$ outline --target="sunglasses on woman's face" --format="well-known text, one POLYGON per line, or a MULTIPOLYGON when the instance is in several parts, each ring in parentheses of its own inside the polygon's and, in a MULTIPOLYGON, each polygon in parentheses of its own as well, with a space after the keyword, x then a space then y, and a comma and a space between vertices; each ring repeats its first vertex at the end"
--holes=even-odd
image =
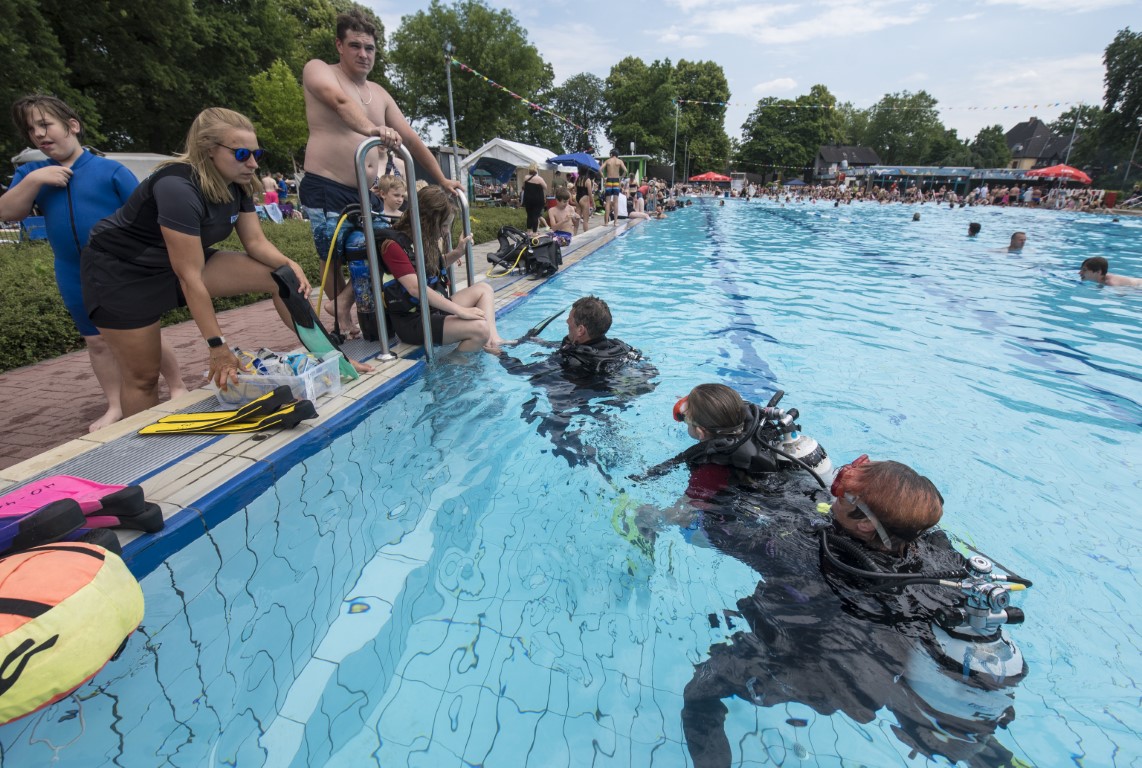
POLYGON ((242 163, 247 162, 252 155, 255 161, 260 161, 265 154, 265 150, 261 148, 250 149, 246 148, 234 148, 219 143, 217 146, 224 148, 232 152, 237 161, 242 163))

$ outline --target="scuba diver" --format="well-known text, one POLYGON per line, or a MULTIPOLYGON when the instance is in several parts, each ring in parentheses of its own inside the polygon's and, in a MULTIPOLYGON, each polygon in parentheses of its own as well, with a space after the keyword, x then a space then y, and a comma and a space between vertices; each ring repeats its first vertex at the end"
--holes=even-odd
POLYGON ((579 429, 570 427, 575 416, 591 415, 598 421, 607 422, 606 406, 621 409, 633 398, 654 391, 658 371, 639 351, 622 341, 606 336, 612 324, 612 316, 606 301, 594 296, 586 296, 574 301, 567 316, 567 334, 559 344, 541 339, 538 334, 562 312, 556 314, 528 332, 519 343, 530 341, 556 350, 539 361, 526 363, 515 357, 501 355, 500 362, 509 373, 525 376, 546 391, 551 411, 541 415, 538 396, 524 404, 523 417, 530 423, 539 420, 538 432, 551 438, 555 446, 555 454, 564 458, 572 467, 597 458, 595 448, 582 443, 579 429))
MULTIPOLYGON (((893 734, 915 752, 979 766, 1014 765, 1014 756, 992 736, 1014 718, 1011 690, 1027 672, 1021 655, 1001 627, 1022 622, 1022 612, 1009 606, 1010 592, 1030 584, 1019 577, 998 572, 984 556, 965 558, 935 526, 943 515, 943 500, 933 483, 902 463, 861 458, 828 475, 832 506, 817 502, 826 496, 820 471, 811 486, 802 474, 757 470, 762 438, 753 437, 754 449, 738 442, 747 425, 727 423, 735 401, 728 386, 702 385, 675 406, 698 445, 647 474, 652 477, 686 461, 692 472, 687 496, 666 519, 690 525, 691 534, 763 575, 753 592, 724 614, 730 641, 713 645, 684 690, 682 724, 694 766, 729 766, 732 757, 724 726, 728 711, 722 700, 734 696, 766 708, 797 701, 826 716, 841 712, 860 724, 872 723, 882 707, 894 715, 893 734), (689 518, 678 513, 688 506, 689 518)), ((788 742, 799 740, 793 729, 806 723, 789 721, 788 742)), ((746 403, 740 414, 767 411, 746 403)))

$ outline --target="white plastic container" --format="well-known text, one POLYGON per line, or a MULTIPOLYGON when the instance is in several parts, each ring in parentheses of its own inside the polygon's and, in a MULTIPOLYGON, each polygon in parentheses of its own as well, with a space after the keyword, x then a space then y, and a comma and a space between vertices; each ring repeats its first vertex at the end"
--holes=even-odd
POLYGON ((218 390, 212 382, 209 386, 214 390, 218 402, 229 405, 242 405, 260 397, 283 385, 289 385, 296 399, 305 399, 315 402, 320 396, 340 394, 342 387, 339 369, 341 353, 333 351, 327 354, 325 360, 298 376, 264 375, 239 375, 237 385, 230 384, 225 391, 218 390))

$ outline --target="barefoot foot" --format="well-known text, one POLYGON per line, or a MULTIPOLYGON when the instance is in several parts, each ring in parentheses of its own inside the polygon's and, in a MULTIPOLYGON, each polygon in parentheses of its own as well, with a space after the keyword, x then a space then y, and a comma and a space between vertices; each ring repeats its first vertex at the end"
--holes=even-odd
POLYGON ((119 409, 109 409, 105 414, 97 420, 89 425, 88 429, 89 433, 94 432, 110 425, 122 419, 122 411, 119 409))

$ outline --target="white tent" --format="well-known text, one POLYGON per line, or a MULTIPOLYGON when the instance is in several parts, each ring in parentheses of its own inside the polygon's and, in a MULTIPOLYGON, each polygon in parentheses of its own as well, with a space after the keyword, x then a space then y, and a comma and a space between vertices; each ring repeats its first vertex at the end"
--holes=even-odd
POLYGON ((526 169, 530 164, 535 163, 548 185, 549 191, 553 188, 556 174, 568 174, 577 172, 576 166, 551 165, 546 160, 559 154, 547 149, 499 138, 494 138, 465 158, 460 165, 462 171, 466 174, 476 167, 482 160, 486 161, 482 167, 491 167, 493 175, 502 179, 505 175, 503 171, 509 167, 514 169, 514 176, 517 188, 526 176, 526 169))

